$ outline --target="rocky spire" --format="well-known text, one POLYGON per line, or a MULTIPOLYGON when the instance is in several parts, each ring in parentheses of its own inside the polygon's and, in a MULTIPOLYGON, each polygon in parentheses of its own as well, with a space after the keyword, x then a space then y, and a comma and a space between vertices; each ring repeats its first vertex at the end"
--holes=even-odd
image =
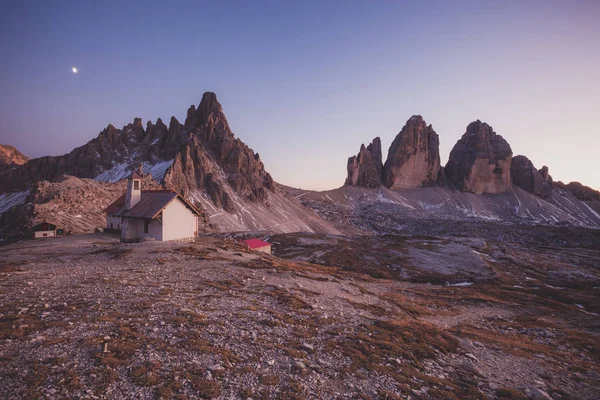
POLYGON ((363 143, 357 156, 351 156, 348 160, 347 169, 348 175, 344 185, 347 185, 374 188, 381 186, 381 178, 383 165, 382 160, 381 142, 378 136, 365 148, 363 143))
POLYGON ((450 154, 449 160, 445 168, 445 173, 448 180, 461 190, 479 194, 496 194, 508 191, 511 187, 510 169, 512 157, 512 151, 509 144, 501 136, 496 134, 491 126, 478 120, 468 125, 466 132, 456 144, 450 154))
POLYGON ((439 144, 439 138, 431 125, 427 125, 420 115, 415 115, 408 120, 391 145, 389 150, 387 159, 383 168, 383 182, 389 189, 396 189, 413 188, 433 185, 437 183, 440 167, 439 144))
POLYGON ((519 155, 512 158, 510 170, 512 183, 521 188, 541 198, 546 198, 551 194, 552 188, 548 181, 549 176, 547 167, 545 167, 545 177, 536 169, 531 161, 526 157, 522 155, 519 155))
POLYGON ((552 176, 549 175, 549 169, 547 166, 543 166, 539 171, 545 181, 552 187, 553 185, 553 180, 552 176))

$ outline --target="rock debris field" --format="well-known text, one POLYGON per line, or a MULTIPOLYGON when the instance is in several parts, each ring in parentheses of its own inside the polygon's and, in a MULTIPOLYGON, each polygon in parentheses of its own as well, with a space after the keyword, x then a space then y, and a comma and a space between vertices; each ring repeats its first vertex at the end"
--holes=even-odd
POLYGON ((481 240, 393 237, 363 239, 328 235, 291 234, 272 237, 276 256, 250 252, 229 237, 202 237, 194 243, 123 243, 62 241, 31 243, 0 247, 0 398, 97 399, 231 399, 385 399, 591 399, 600 397, 599 353, 600 307, 599 250, 591 248, 552 248, 499 245, 481 240), (445 260, 454 265, 463 253, 468 267, 447 267, 445 260))

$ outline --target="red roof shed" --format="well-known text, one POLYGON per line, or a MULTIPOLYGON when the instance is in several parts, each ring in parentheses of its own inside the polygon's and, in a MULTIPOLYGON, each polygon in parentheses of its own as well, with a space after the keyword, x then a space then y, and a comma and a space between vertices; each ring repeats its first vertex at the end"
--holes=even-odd
POLYGON ((267 253, 271 254, 271 244, 267 242, 254 238, 246 240, 242 242, 247 245, 249 249, 266 252, 267 253))

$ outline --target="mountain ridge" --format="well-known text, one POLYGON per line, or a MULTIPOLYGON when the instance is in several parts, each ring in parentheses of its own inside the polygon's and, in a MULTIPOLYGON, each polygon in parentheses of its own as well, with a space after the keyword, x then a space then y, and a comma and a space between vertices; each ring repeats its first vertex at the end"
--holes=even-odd
POLYGON ((25 232, 24 228, 42 220, 53 218, 52 212, 66 214, 54 218, 68 230, 79 233, 102 228, 105 222, 101 209, 117 198, 118 190, 109 189, 128 176, 132 170, 141 167, 144 174, 152 178, 148 184, 175 190, 185 196, 204 212, 202 230, 229 232, 233 231, 314 232, 337 234, 344 232, 377 232, 368 228, 369 219, 377 219, 395 209, 389 220, 396 220, 412 209, 413 217, 452 220, 470 218, 532 224, 567 224, 590 227, 600 227, 600 193, 577 182, 554 182, 546 165, 539 170, 524 156, 512 156, 510 145, 487 124, 478 120, 470 124, 454 149, 445 167, 440 165, 438 135, 421 116, 415 115, 408 120, 390 147, 384 165, 380 139, 376 138, 347 162, 348 177, 342 188, 321 193, 291 189, 275 182, 256 153, 234 134, 215 93, 205 92, 198 106, 189 106, 184 124, 171 116, 168 126, 159 117, 155 123, 148 121, 145 128, 140 117, 118 130, 111 123, 94 138, 64 155, 41 157, 0 170, 0 236, 7 236, 9 232, 25 232), (87 190, 97 194, 95 207, 86 207, 75 197, 89 198, 87 190), (330 200, 344 192, 345 200, 330 200), (352 188, 369 188, 363 192, 352 188), (53 194, 40 196, 40 191, 53 194))
MULTIPOLYGON (((515 185, 543 199, 547 198, 553 189, 557 187, 569 192, 580 200, 600 200, 600 191, 576 182, 565 184, 559 181, 555 182, 549 174, 549 168, 545 166, 538 170, 526 156, 522 155, 513 156, 512 150, 508 142, 494 131, 490 125, 479 120, 471 122, 467 127, 465 132, 452 149, 445 167, 441 166, 439 151, 439 137, 430 124, 428 126, 421 115, 413 115, 407 121, 390 146, 385 164, 377 171, 370 165, 377 162, 377 156, 369 154, 369 148, 365 148, 363 144, 359 153, 349 158, 347 166, 347 177, 343 185, 370 188, 384 187, 394 190, 398 190, 438 186, 470 193, 491 195, 506 193, 515 185)), ((374 140, 380 141, 379 136, 374 140)), ((382 156, 378 155, 381 163, 382 156)))
MULTIPOLYGON (((150 174, 159 185, 176 191, 194 202, 196 206, 206 212, 206 224, 210 229, 219 231, 272 229, 278 232, 304 231, 311 232, 340 233, 330 223, 322 219, 279 188, 265 169, 259 155, 233 134, 216 94, 206 91, 197 107, 193 105, 188 108, 185 123, 181 124, 175 117, 171 117, 168 128, 159 117, 155 123, 148 122, 144 130, 141 118, 134 118, 133 122, 118 130, 111 123, 94 138, 64 155, 42 157, 30 160, 23 165, 0 171, 0 208, 10 209, 25 204, 39 205, 39 201, 31 196, 39 182, 54 183, 69 176, 104 183, 116 184, 124 179, 135 169, 142 168, 143 173, 150 174)), ((29 226, 36 221, 36 206, 14 211, 27 213, 29 226)), ((104 219, 96 213, 89 213, 95 227, 102 228, 104 219)), ((115 199, 103 198, 98 202, 107 205, 115 199)), ((0 222, 0 232, 6 227, 0 222)))

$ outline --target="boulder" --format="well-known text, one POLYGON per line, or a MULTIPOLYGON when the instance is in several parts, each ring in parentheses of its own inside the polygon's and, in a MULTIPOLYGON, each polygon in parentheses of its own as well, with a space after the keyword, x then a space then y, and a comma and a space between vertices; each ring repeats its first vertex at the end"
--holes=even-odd
POLYGON ((420 115, 415 115, 408 120, 389 148, 388 156, 383 168, 383 184, 391 189, 399 189, 412 188, 435 185, 438 181, 440 167, 439 144, 439 138, 431 125, 427 125, 420 115))
POLYGON ((445 173, 448 180, 459 190, 480 194, 497 194, 507 192, 511 187, 511 180, 510 169, 512 157, 512 151, 510 145, 499 135, 495 133, 492 127, 485 123, 478 120, 468 125, 466 132, 456 144, 450 153, 449 160, 445 167, 445 173))

